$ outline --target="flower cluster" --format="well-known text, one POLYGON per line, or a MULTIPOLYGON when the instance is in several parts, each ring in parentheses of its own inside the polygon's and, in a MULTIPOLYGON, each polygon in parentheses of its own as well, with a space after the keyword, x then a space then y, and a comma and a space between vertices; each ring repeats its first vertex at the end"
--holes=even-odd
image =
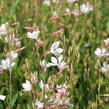
MULTIPOLYGON (((109 53, 108 49, 109 45, 109 38, 105 39, 107 40, 104 40, 105 47, 103 48, 97 48, 95 51, 95 55, 102 59, 102 58, 106 58, 108 61, 109 53)), ((109 72, 109 64, 106 62, 104 62, 102 67, 101 70, 103 72, 109 72)))

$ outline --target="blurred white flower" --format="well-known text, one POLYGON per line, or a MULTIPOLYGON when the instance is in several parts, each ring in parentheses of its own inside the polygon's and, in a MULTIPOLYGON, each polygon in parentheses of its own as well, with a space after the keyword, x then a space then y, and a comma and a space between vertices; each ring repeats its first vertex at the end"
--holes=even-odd
POLYGON ((4 101, 6 97, 7 96, 1 95, 0 96, 0 100, 4 101))
POLYGON ((12 51, 8 53, 7 52, 6 56, 11 59, 12 59, 12 60, 17 58, 18 57, 18 53, 13 51, 12 51))
POLYGON ((9 37, 5 37, 4 41, 6 42, 4 43, 9 43, 13 44, 17 47, 20 47, 21 46, 21 42, 19 38, 15 38, 15 35, 13 33, 12 37, 7 36, 9 37))
POLYGON ((41 87, 42 91, 44 88, 44 84, 42 80, 39 82, 40 89, 41 87))
POLYGON ((62 101, 61 97, 57 95, 55 99, 55 102, 53 102, 59 105, 62 105, 62 101))
POLYGON ((83 13, 87 13, 93 10, 93 5, 89 5, 88 3, 86 4, 84 4, 80 6, 80 11, 83 13))
POLYGON ((41 102, 36 100, 35 105, 35 107, 36 105, 38 109, 43 109, 44 105, 45 104, 41 102))
POLYGON ((79 10, 76 9, 72 12, 74 16, 79 16, 80 14, 79 10))
POLYGON ((102 72, 109 72, 109 64, 108 64, 104 62, 103 65, 102 69, 101 67, 102 72))
POLYGON ((95 50, 95 55, 97 55, 99 57, 104 57, 109 56, 109 54, 105 48, 102 49, 98 48, 95 50))
POLYGON ((41 60, 43 61, 40 61, 40 65, 42 69, 46 72, 47 68, 47 64, 46 64, 45 60, 41 60))
POLYGON ((109 47, 109 39, 108 37, 105 41, 104 39, 105 46, 109 47))
POLYGON ((36 29, 38 30, 31 32, 33 33, 29 32, 27 33, 28 37, 29 38, 33 39, 37 39, 40 33, 39 29, 36 29))
POLYGON ((11 62, 13 61, 9 58, 6 58, 6 60, 1 60, 0 65, 0 69, 5 70, 6 70, 14 66, 15 64, 15 62, 11 62))
POLYGON ((56 90, 57 90, 59 95, 64 95, 66 91, 67 87, 65 83, 64 85, 63 85, 58 86, 57 84, 56 90))
POLYGON ((3 24, 0 26, 0 35, 4 35, 3 36, 7 35, 7 30, 6 26, 9 24, 7 23, 3 24))
POLYGON ((71 12, 69 8, 66 8, 66 13, 70 13, 71 12))
POLYGON ((25 84, 24 82, 22 85, 22 87, 25 89, 22 91, 31 91, 32 89, 32 85, 27 79, 25 84))
POLYGON ((51 1, 49 0, 44 0, 44 5, 50 6, 51 5, 51 1))
POLYGON ((76 0, 67 0, 67 2, 71 3, 69 2, 73 3, 77 1, 76 0))
POLYGON ((64 104, 68 106, 72 106, 73 108, 74 105, 70 103, 70 99, 68 97, 64 104))
POLYGON ((51 53, 53 53, 55 55, 60 55, 63 51, 63 49, 62 48, 58 48, 60 44, 60 43, 61 42, 57 41, 52 44, 50 49, 51 53))
POLYGON ((45 96, 46 100, 48 97, 46 94, 45 96))
POLYGON ((39 29, 36 29, 38 30, 31 32, 33 33, 29 32, 27 33, 28 37, 28 38, 33 39, 35 39, 38 43, 39 45, 43 47, 45 44, 45 43, 38 38, 40 33, 39 29))

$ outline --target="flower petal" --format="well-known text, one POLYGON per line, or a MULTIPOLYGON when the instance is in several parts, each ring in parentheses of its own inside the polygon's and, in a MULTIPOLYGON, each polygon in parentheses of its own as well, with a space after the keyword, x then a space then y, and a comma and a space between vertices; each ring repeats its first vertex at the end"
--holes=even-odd
POLYGON ((53 43, 51 47, 51 49, 55 49, 59 47, 60 43, 61 42, 57 41, 53 43))
POLYGON ((53 64, 57 64, 57 59, 55 57, 51 57, 51 61, 53 64))

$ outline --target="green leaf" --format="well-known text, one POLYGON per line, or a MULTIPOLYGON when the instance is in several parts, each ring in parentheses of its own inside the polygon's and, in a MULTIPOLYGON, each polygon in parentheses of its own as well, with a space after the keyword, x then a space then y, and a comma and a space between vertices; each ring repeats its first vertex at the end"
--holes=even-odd
POLYGON ((14 95, 11 100, 9 104, 9 105, 11 109, 14 105, 17 99, 18 95, 18 93, 14 95))
POLYGON ((105 109, 109 109, 109 105, 105 105, 104 108, 105 109))

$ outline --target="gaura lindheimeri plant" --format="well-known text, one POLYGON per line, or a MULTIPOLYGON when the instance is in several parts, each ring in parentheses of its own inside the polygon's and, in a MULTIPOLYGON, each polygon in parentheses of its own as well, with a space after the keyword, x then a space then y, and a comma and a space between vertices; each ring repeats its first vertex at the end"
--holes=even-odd
POLYGON ((43 4, 44 2, 44 5, 50 6, 51 5, 51 1, 49 0, 44 0, 43 4))
POLYGON ((29 32, 27 33, 28 37, 28 38, 36 40, 40 46, 44 46, 44 42, 42 41, 38 38, 40 33, 39 29, 36 29, 38 30, 31 32, 33 33, 29 32))
POLYGON ((6 36, 7 34, 7 30, 6 26, 9 24, 7 23, 3 24, 0 26, 0 36, 6 36))
POLYGON ((47 66, 49 67, 53 66, 57 66, 59 70, 60 71, 56 73, 59 74, 64 70, 64 69, 68 67, 67 63, 64 62, 63 57, 61 54, 58 58, 54 57, 51 57, 51 63, 48 63, 47 66))
POLYGON ((17 47, 21 47, 21 40, 20 39, 15 37, 15 35, 14 33, 11 37, 7 36, 9 37, 5 37, 4 42, 10 44, 10 43, 16 46, 17 47))
POLYGON ((93 5, 89 5, 88 3, 86 4, 84 4, 80 6, 80 11, 83 13, 90 13, 88 12, 93 11, 93 5))
POLYGON ((30 80, 26 80, 26 83, 23 83, 22 86, 24 88, 23 91, 31 91, 32 89, 32 84, 28 81, 30 80))
POLYGON ((44 71, 45 73, 47 69, 47 65, 44 59, 41 61, 40 62, 41 69, 45 70, 44 71))
POLYGON ((1 95, 0 96, 0 100, 4 101, 6 97, 7 96, 1 95))
POLYGON ((46 91, 49 91, 49 85, 48 84, 44 84, 42 80, 40 80, 39 85, 42 90, 44 90, 44 87, 46 91))
POLYGON ((13 51, 10 52, 5 55, 12 60, 17 58, 18 57, 18 53, 13 51))
POLYGON ((99 57, 105 57, 109 56, 109 54, 105 48, 99 49, 101 48, 97 48, 95 51, 95 55, 97 55, 99 57))
POLYGON ((60 96, 65 94, 66 92, 67 87, 65 83, 64 85, 59 85, 61 86, 57 85, 57 87, 55 88, 58 92, 58 96, 59 94, 60 96))
POLYGON ((109 64, 108 64, 104 62, 103 65, 102 69, 101 67, 102 72, 109 72, 109 64))
POLYGON ((76 2, 76 0, 67 0, 68 3, 72 3, 76 2))
POLYGON ((0 65, 0 69, 3 70, 7 70, 14 66, 15 64, 15 62, 11 62, 13 61, 9 58, 4 59, 6 60, 1 60, 0 65))
POLYGON ((72 11, 73 15, 76 16, 80 16, 81 14, 81 12, 77 9, 76 9, 72 11))
POLYGON ((104 43, 107 48, 109 48, 109 38, 108 38, 104 40, 104 43))
POLYGON ((51 46, 50 50, 49 50, 43 55, 45 56, 52 53, 52 54, 56 55, 60 55, 63 51, 63 49, 61 48, 59 48, 60 43, 61 42, 58 41, 54 42, 51 46))
POLYGON ((44 88, 44 84, 42 80, 39 82, 40 89, 41 87, 42 91, 44 88))
POLYGON ((57 95, 54 102, 55 103, 59 105, 62 105, 62 101, 61 96, 57 95))

